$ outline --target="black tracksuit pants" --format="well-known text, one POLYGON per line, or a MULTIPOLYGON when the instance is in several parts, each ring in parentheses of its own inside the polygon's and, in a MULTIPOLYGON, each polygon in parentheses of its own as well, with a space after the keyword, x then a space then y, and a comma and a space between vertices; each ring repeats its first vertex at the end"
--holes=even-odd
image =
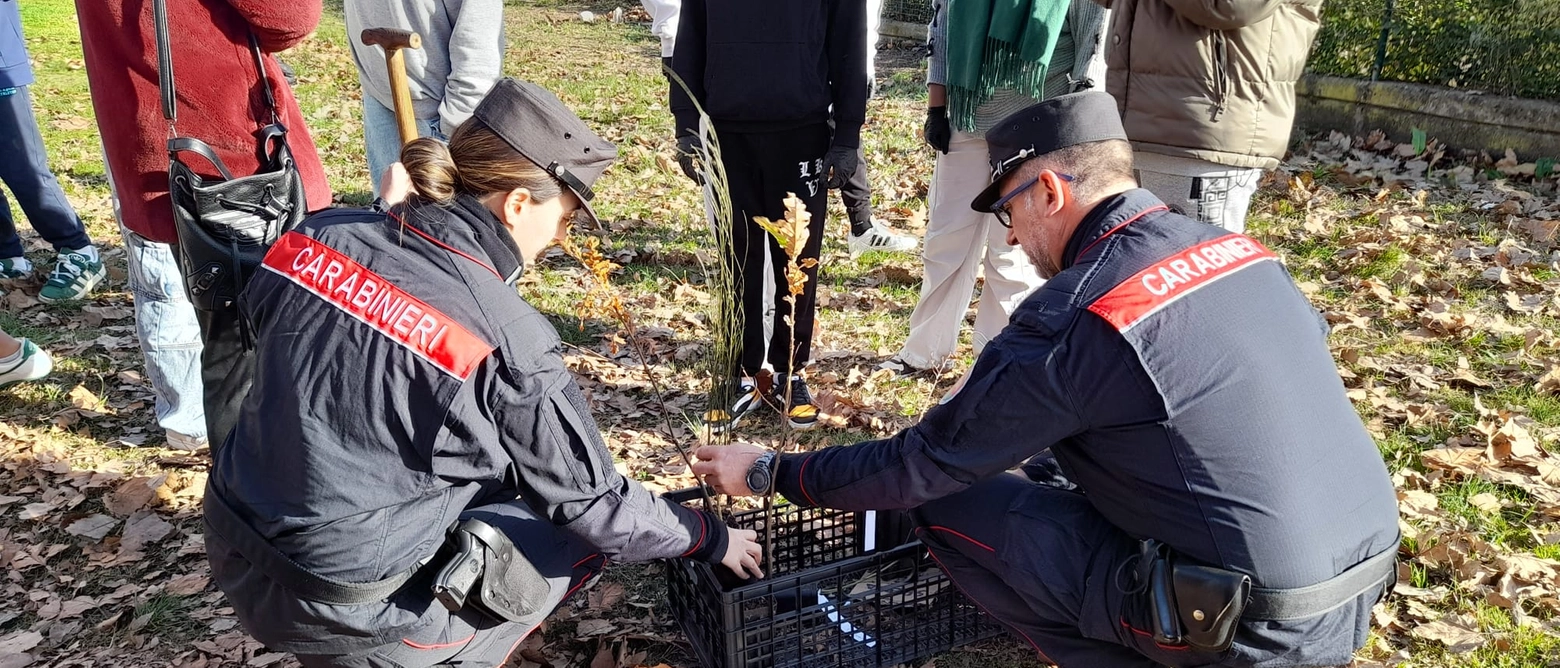
POLYGON ((743 318, 740 374, 755 375, 767 362, 777 374, 788 374, 805 365, 810 357, 817 287, 817 265, 804 269, 808 277, 804 290, 791 305, 784 271, 786 259, 780 244, 752 220, 756 215, 779 221, 785 217, 784 199, 791 193, 801 199, 810 215, 809 236, 797 262, 819 258, 827 212, 827 192, 820 174, 832 134, 825 122, 789 130, 751 133, 720 131, 719 140, 733 210, 730 260, 735 261, 737 296, 743 318), (794 338, 788 321, 794 322, 794 338))
POLYGON ((857 150, 858 166, 852 176, 840 190, 840 196, 848 214, 848 219, 852 229, 850 234, 856 234, 858 230, 863 231, 870 226, 872 216, 871 195, 867 167, 867 161, 863 146, 857 150))

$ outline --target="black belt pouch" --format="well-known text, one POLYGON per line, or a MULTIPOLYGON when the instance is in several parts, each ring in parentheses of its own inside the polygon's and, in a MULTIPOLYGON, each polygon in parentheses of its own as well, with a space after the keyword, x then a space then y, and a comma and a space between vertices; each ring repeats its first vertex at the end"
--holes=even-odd
POLYGON ((1224 652, 1232 645, 1239 622, 1250 596, 1251 582, 1247 575, 1222 569, 1190 564, 1176 560, 1171 563, 1171 576, 1178 619, 1181 623, 1182 639, 1188 645, 1196 649, 1212 652, 1224 652))

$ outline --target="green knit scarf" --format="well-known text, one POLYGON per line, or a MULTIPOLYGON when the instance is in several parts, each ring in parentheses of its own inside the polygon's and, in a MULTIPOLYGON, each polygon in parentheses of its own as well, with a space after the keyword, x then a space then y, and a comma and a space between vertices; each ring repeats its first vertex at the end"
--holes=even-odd
POLYGON ((1043 99, 1048 65, 1070 6, 1069 0, 949 0, 945 83, 949 100, 950 119, 955 127, 967 132, 974 132, 976 110, 991 99, 998 88, 1010 89, 1035 99, 1043 99))

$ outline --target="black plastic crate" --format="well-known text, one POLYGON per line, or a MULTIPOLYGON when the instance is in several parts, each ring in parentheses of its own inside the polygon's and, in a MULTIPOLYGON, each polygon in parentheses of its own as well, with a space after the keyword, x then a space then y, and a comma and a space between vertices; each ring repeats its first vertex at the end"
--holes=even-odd
MULTIPOLYGON (((909 535, 909 520, 899 513, 860 513, 782 505, 774 510, 775 530, 762 581, 742 582, 707 564, 684 560, 668 561, 666 569, 671 607, 701 664, 707 668, 884 667, 912 661, 1002 633, 1000 628, 952 584, 919 542, 909 535)), ((736 513, 733 525, 762 532, 764 512, 758 510, 736 513)), ((671 496, 687 503, 698 494, 692 489, 671 496)))

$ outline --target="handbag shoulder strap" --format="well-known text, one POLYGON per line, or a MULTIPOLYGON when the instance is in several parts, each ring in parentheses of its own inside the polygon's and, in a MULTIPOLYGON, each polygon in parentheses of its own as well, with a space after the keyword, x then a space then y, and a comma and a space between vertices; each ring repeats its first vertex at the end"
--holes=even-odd
POLYGON ((264 94, 271 117, 271 125, 281 126, 280 115, 272 89, 272 85, 265 68, 264 55, 260 48, 257 37, 252 30, 248 33, 251 49, 256 61, 260 85, 264 94))
MULTIPOLYGON (((177 109, 176 90, 173 71, 172 52, 166 5, 167 0, 153 0, 154 29, 158 60, 159 86, 162 110, 165 119, 172 125, 177 119, 177 109)), ((265 66, 264 57, 257 38, 251 29, 248 36, 259 74, 259 81, 271 116, 270 124, 281 126, 280 116, 265 66)))
POLYGON ((166 0, 153 0, 154 29, 158 60, 159 84, 163 116, 170 122, 170 128, 176 120, 177 112, 171 48, 167 15, 166 0))

